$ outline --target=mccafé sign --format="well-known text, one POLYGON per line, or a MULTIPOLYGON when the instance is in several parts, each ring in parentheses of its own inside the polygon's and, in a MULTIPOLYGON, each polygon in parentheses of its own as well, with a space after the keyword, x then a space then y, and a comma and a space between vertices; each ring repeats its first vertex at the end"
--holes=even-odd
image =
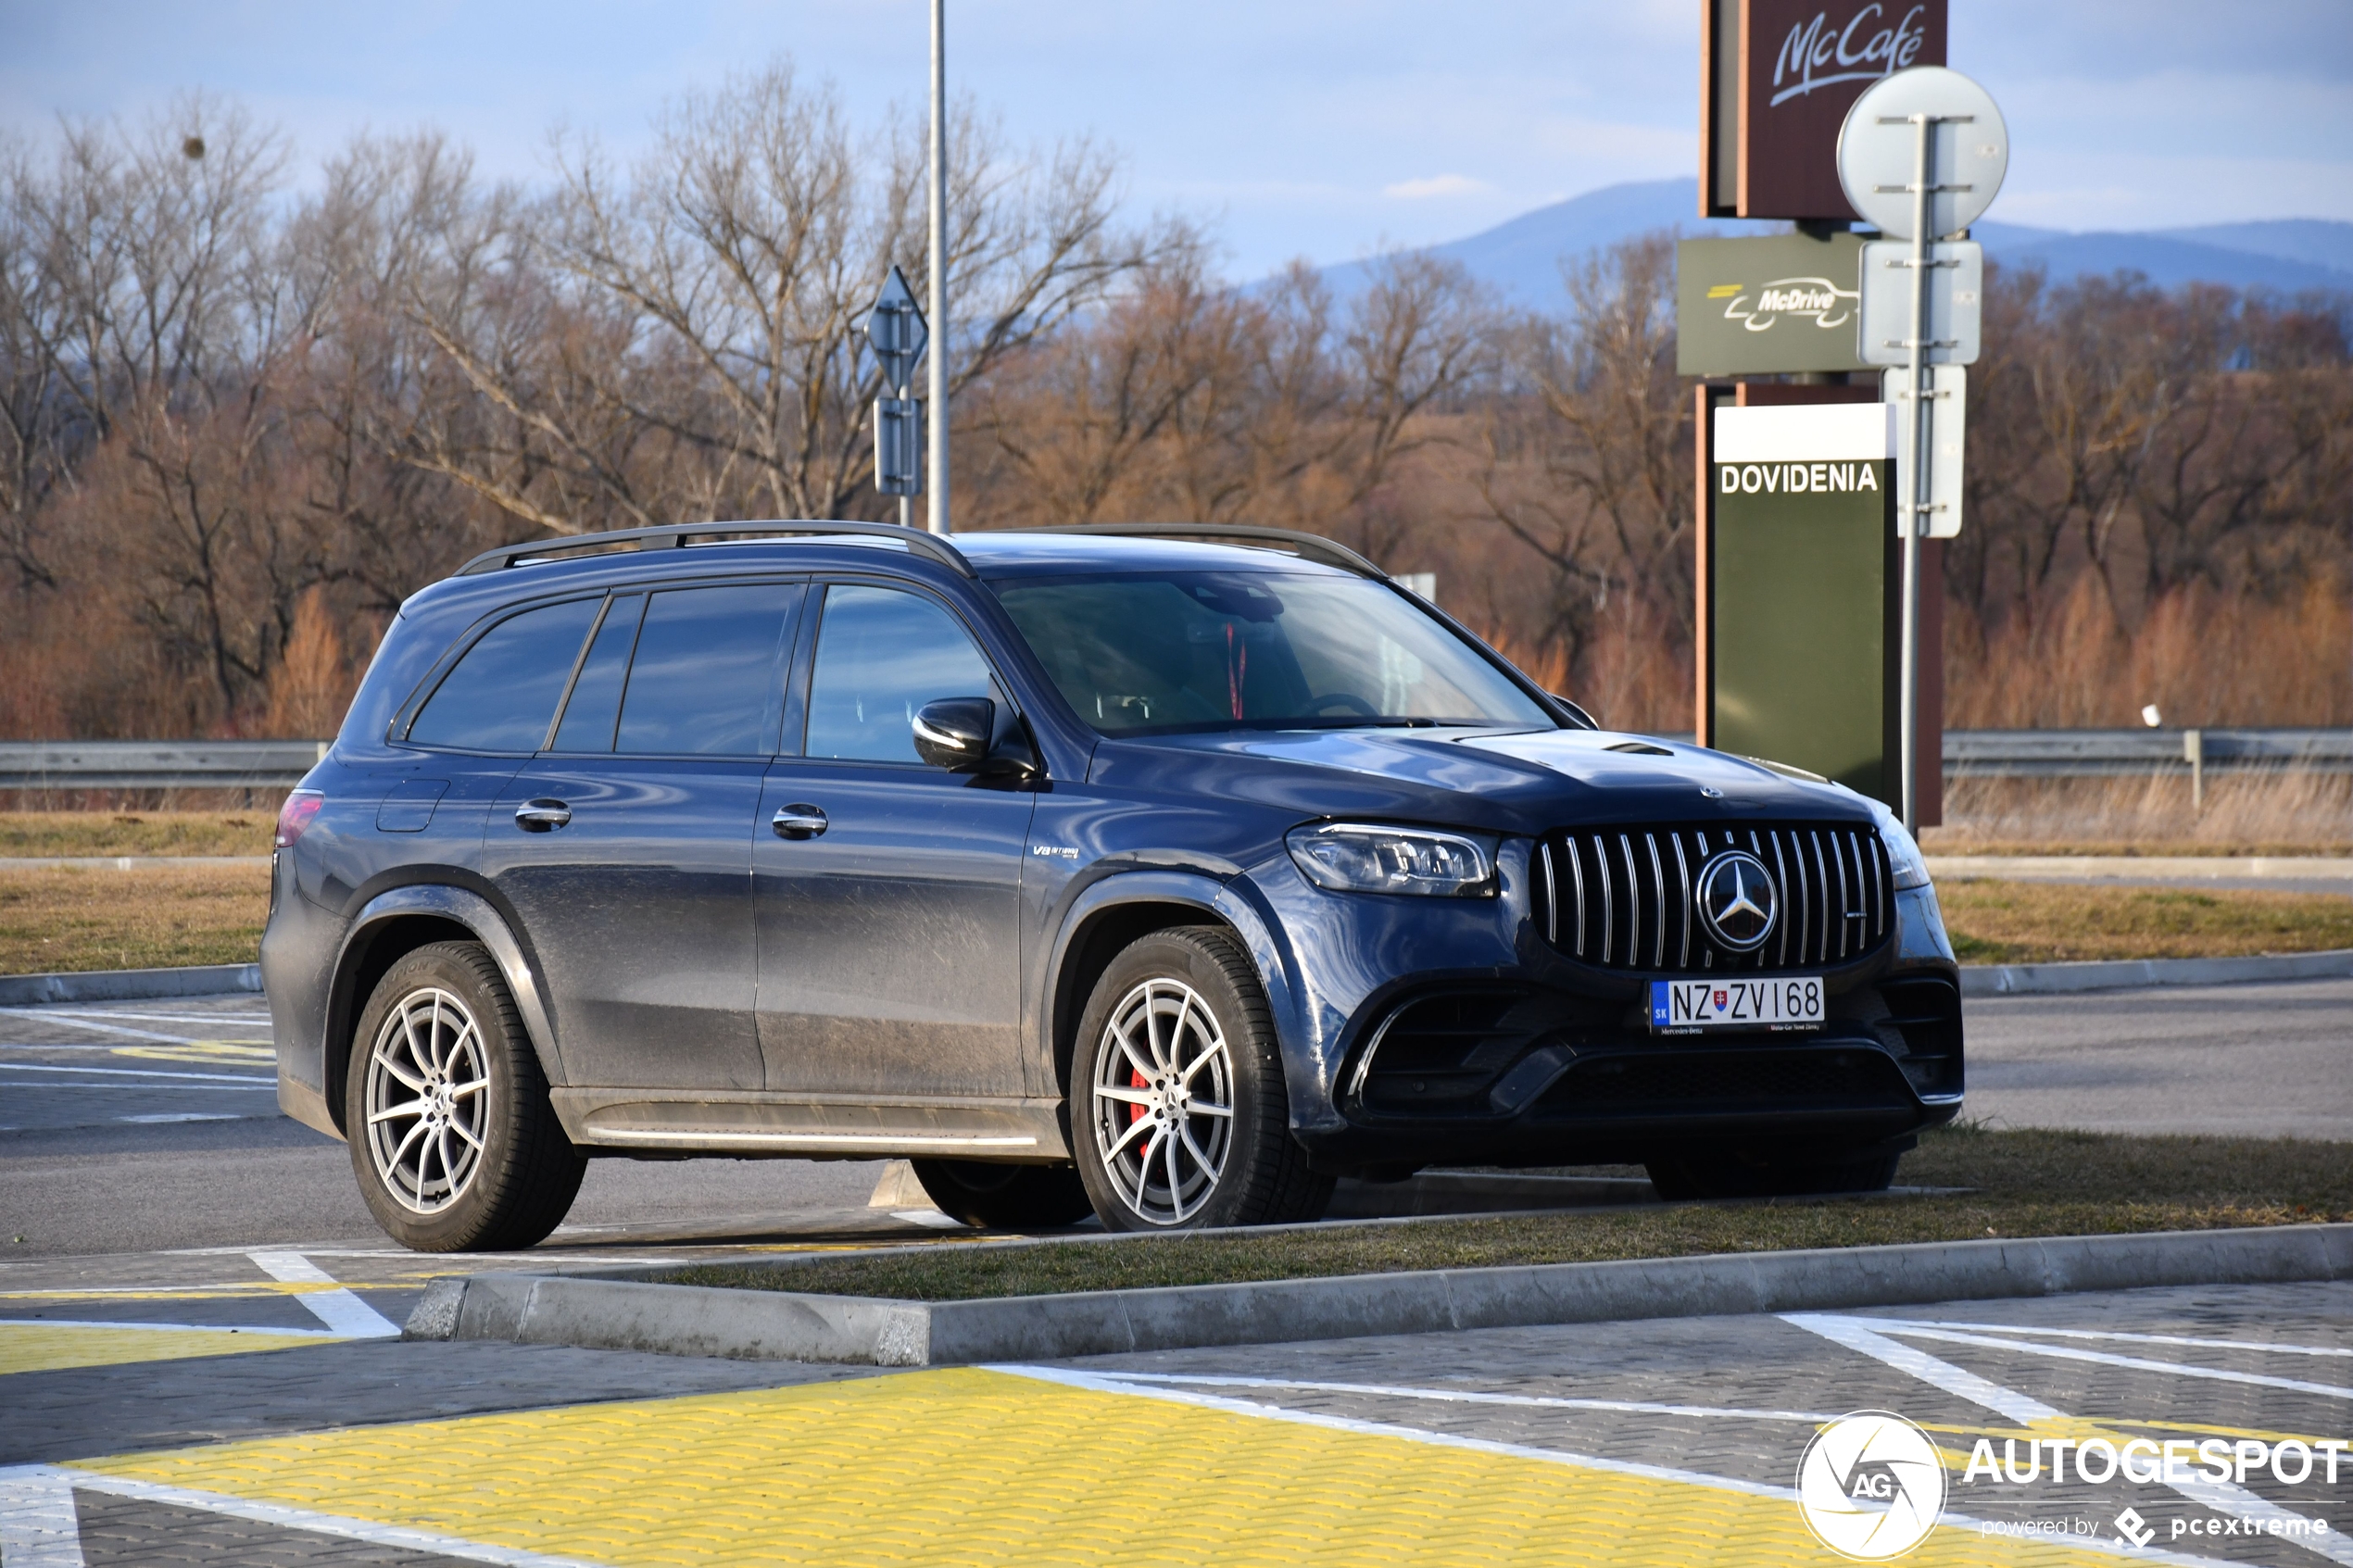
POLYGON ((1946 0, 1704 0, 1702 216, 1848 222, 1857 218, 1840 188, 1835 164, 1835 144, 1847 109, 1869 84, 1910 66, 1946 64, 1946 0))

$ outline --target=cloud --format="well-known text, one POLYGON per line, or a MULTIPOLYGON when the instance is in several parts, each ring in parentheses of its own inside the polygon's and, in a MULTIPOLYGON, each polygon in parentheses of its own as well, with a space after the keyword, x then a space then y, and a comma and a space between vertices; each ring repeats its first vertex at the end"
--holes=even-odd
POLYGON ((1487 182, 1458 174, 1450 173, 1432 177, 1401 182, 1382 187, 1382 194, 1392 199, 1416 200, 1480 194, 1493 189, 1487 182))

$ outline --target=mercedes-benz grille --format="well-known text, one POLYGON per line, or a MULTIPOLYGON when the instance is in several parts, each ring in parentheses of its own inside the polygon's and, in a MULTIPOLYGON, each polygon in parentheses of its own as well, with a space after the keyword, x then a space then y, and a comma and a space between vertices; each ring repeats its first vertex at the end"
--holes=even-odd
MULTIPOLYGON (((1884 847, 1872 826, 1854 823, 1782 823, 1728 829, 1615 827, 1549 834, 1538 850, 1537 909, 1549 941, 1562 953, 1598 967, 1650 972, 1763 970, 1824 965, 1861 958, 1887 939, 1894 923, 1892 872, 1884 847), (1774 908, 1763 941, 1743 951, 1712 935, 1696 899, 1710 864, 1730 851, 1743 851, 1763 865, 1774 908)), ((1739 889, 1738 877, 1718 881, 1739 889)))

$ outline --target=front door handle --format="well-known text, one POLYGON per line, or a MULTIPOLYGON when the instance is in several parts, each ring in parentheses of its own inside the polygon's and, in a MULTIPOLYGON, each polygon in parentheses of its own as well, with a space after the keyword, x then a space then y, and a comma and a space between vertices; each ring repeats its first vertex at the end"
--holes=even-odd
POLYGON ((792 840, 803 840, 822 835, 829 825, 825 811, 813 805, 797 803, 785 806, 777 811, 772 820, 772 828, 778 836, 792 840))
POLYGON ((524 832, 546 833, 567 825, 572 819, 572 811, 565 802, 543 798, 531 800, 517 808, 514 813, 516 822, 524 832))

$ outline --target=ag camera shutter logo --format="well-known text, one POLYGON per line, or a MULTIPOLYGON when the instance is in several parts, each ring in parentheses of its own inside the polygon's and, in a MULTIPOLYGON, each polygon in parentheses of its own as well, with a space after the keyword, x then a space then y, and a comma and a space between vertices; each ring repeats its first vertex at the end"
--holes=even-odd
POLYGON ((1880 1562, 1906 1554, 1929 1536, 1944 1509, 1947 1494, 1946 1470, 1937 1446, 1920 1427, 1899 1415, 1877 1410, 1849 1413, 1818 1431, 1802 1455, 1797 1474, 1798 1509, 1811 1533, 1829 1549, 1851 1560, 1880 1562))

